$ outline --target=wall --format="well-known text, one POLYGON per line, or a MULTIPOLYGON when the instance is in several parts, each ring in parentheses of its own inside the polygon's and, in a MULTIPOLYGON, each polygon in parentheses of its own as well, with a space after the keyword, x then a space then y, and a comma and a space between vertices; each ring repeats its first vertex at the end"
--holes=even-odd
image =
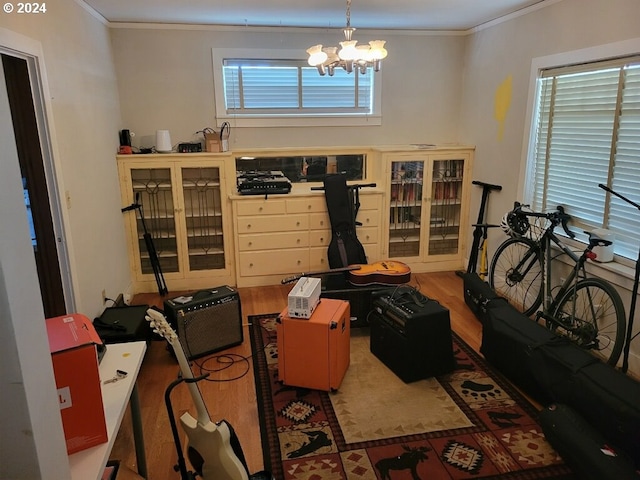
POLYGON ((5 28, 8 34, 21 35, 41 45, 43 61, 43 74, 46 80, 48 117, 59 192, 59 201, 63 207, 64 225, 70 256, 71 272, 76 298, 76 310, 90 317, 97 316, 103 309, 101 293, 104 288, 112 299, 129 286, 129 272, 115 157, 118 146, 118 131, 120 127, 120 104, 112 58, 108 28, 73 0, 62 0, 51 6, 45 14, 33 15, 4 14, 0 16, 0 28, 5 28))
MULTIPOLYGON (((71 203, 63 213, 78 311, 92 317, 102 310, 101 292, 103 288, 114 296, 129 285, 129 275, 115 159, 120 125, 119 100, 111 55, 108 29, 72 0, 60 0, 48 6, 47 14, 33 15, 1 14, 0 19, 0 47, 35 56, 42 77, 50 136, 60 194, 60 202, 65 206, 67 193, 71 203)), ((3 79, 0 88, 3 93, 0 123, 2 175, 0 179, 0 228, 2 235, 0 246, 0 324, 3 333, 0 342, 0 395, 2 410, 0 417, 0 478, 61 480, 69 476, 65 445, 47 339, 34 259, 26 219, 20 175, 3 79)))
MULTIPOLYGON (((306 58, 305 49, 315 43, 334 44, 341 39, 341 30, 304 30, 184 28, 175 27, 123 28, 112 29, 113 48, 121 100, 123 124, 136 133, 137 146, 152 146, 156 129, 169 129, 173 143, 192 140, 194 132, 216 125, 213 83, 212 48, 298 49, 301 59, 306 58)), ((385 38, 389 54, 376 78, 383 81, 383 122, 381 126, 341 128, 337 127, 251 128, 231 128, 231 149, 260 147, 369 145, 384 144, 458 142, 458 133, 461 75, 464 37, 459 35, 429 34, 400 35, 387 32, 372 33, 358 30, 355 36, 359 39, 385 38)))
MULTIPOLYGON (((548 2, 548 6, 534 10, 528 14, 479 30, 467 38, 464 66, 460 136, 467 143, 476 145, 474 179, 504 186, 501 192, 491 194, 488 211, 488 223, 498 223, 504 213, 511 208, 523 190, 524 173, 523 169, 529 133, 530 83, 532 62, 535 58, 610 44, 640 37, 640 4, 635 0, 564 0, 548 2), (496 97, 510 100, 504 120, 504 130, 501 136, 500 123, 496 119, 496 97), (501 98, 501 90, 507 95, 501 98)), ((626 271, 626 278, 602 271, 603 276, 619 283, 619 290, 629 310, 630 296, 628 290, 632 284, 632 272, 626 271)), ((490 255, 505 236, 501 233, 493 233, 490 255)), ((479 205, 481 189, 476 187, 472 204, 479 205)), ((640 373, 640 361, 636 356, 630 370, 640 373)), ((632 350, 637 352, 640 348, 632 343, 632 350)))

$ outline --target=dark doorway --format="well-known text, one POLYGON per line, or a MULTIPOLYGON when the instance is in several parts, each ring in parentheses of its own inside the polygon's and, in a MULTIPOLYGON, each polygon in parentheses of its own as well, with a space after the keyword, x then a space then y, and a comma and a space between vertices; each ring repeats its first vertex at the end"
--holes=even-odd
POLYGON ((25 206, 31 230, 32 243, 35 257, 45 317, 49 318, 66 314, 66 310, 64 293, 57 247, 57 239, 53 224, 46 176, 27 61, 13 56, 2 54, 2 62, 12 119, 25 196, 25 206))

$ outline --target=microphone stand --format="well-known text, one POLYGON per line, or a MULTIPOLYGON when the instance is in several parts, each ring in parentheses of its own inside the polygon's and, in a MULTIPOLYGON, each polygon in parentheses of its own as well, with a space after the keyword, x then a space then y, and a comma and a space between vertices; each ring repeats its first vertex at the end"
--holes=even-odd
MULTIPOLYGON (((632 333, 636 307, 638 290, 640 278, 640 250, 639 252, 635 267, 635 274, 630 307, 623 357, 622 373, 626 373, 628 369, 628 359, 630 351, 630 343, 635 337, 632 333)), ((608 192, 620 198, 640 211, 640 205, 628 199, 624 196, 614 191, 610 188, 600 183, 598 186, 608 192)))
POLYGON ((158 288, 159 294, 164 295, 169 294, 162 271, 159 259, 154 245, 152 236, 148 230, 145 221, 142 206, 139 202, 139 191, 136 195, 136 199, 135 203, 121 209, 122 213, 133 210, 138 210, 143 228, 143 236, 150 261, 158 288))

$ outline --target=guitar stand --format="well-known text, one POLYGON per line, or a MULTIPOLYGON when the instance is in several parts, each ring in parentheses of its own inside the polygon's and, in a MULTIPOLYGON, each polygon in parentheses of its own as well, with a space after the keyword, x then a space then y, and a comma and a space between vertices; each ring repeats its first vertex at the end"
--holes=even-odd
MULTIPOLYGON (((490 184, 473 180, 472 184, 483 187, 482 197, 477 222, 473 225, 475 228, 473 234, 473 243, 470 252, 468 265, 466 273, 476 273, 478 255, 478 251, 482 238, 486 239, 488 228, 493 227, 493 225, 486 224, 484 221, 486 207, 488 202, 489 195, 492 190, 501 191, 503 186, 490 184)), ((460 271, 455 272, 460 276, 466 272, 460 271)))
POLYGON ((180 473, 181 480, 195 480, 198 473, 194 472, 188 470, 184 456, 182 446, 179 437, 179 433, 175 419, 171 402, 170 396, 173 389, 183 382, 188 383, 197 382, 209 376, 209 373, 190 379, 180 377, 173 381, 167 388, 165 392, 165 403, 174 440, 178 457, 178 463, 174 466, 174 470, 180 473))
POLYGON ((138 210, 143 228, 145 244, 147 250, 158 288, 159 293, 162 295, 168 294, 168 292, 157 253, 154 245, 152 235, 148 232, 143 213, 142 206, 139 202, 139 191, 136 195, 136 201, 129 206, 121 209, 122 213, 133 210, 138 210))
MULTIPOLYGON (((362 226, 362 223, 356 220, 358 212, 360 207, 359 194, 359 190, 362 188, 376 187, 378 185, 375 183, 371 183, 367 184, 356 184, 347 186, 351 199, 353 203, 353 215, 356 226, 362 226)), ((310 190, 321 191, 325 190, 324 186, 317 187, 310 187, 310 190)))
MULTIPOLYGON (((173 389, 183 382, 188 383, 196 383, 206 378, 211 374, 207 373, 200 376, 192 378, 185 378, 181 376, 172 382, 170 384, 165 391, 165 403, 173 436, 178 458, 177 464, 174 466, 174 470, 180 473, 181 480, 196 480, 196 477, 200 476, 201 472, 188 470, 179 436, 179 432, 175 418, 170 397, 173 389)), ((276 480, 271 473, 263 470, 250 475, 247 470, 247 476, 249 480, 276 480)), ((244 459, 243 454, 240 460, 243 464, 245 469, 247 468, 244 459)), ((241 450, 239 443, 236 447, 241 450)), ((192 463, 195 461, 191 459, 192 463)))

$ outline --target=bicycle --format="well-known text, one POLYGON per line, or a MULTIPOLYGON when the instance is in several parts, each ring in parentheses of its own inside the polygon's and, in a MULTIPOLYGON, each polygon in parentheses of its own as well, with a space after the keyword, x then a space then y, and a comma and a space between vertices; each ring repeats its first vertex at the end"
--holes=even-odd
POLYGON ((536 312, 536 321, 544 320, 547 328, 570 339, 581 347, 589 350, 606 363, 616 365, 623 348, 626 320, 623 303, 620 296, 614 287, 603 279, 587 276, 585 263, 596 258, 593 248, 597 246, 607 246, 612 243, 586 231, 588 243, 581 255, 573 251, 563 243, 554 232, 555 227, 561 226, 568 237, 574 238, 575 234, 569 230, 567 224, 571 218, 560 205, 554 212, 542 213, 528 211, 528 206, 516 203, 513 210, 504 215, 501 226, 511 237, 498 246, 491 263, 489 283, 493 289, 526 315, 531 316, 536 312), (567 255, 574 266, 554 294, 551 285, 552 261, 563 254, 567 255), (533 226, 529 218, 535 219, 533 226))

